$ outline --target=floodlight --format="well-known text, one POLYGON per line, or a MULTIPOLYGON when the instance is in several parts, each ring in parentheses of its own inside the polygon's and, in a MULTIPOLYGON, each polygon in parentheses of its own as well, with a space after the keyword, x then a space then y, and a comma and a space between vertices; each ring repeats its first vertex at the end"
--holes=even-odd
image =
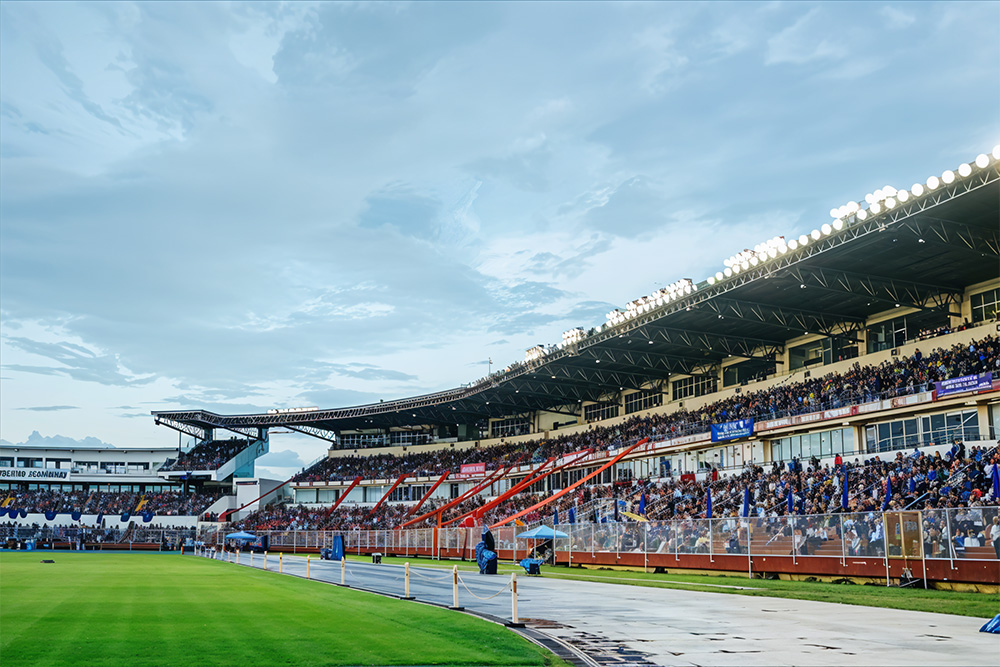
POLYGON ((856 213, 861 208, 858 202, 854 201, 852 201, 848 203, 849 212, 854 213, 856 213))
POLYGON ((977 156, 975 162, 976 166, 981 169, 987 167, 989 163, 989 157, 985 154, 981 154, 977 156))
POLYGON ((808 244, 809 242, 809 237, 803 234, 798 239, 798 241, 799 245, 804 246, 808 244))
POLYGON ((883 187, 882 191, 883 191, 884 196, 889 197, 895 196, 897 192, 895 188, 887 185, 883 187))
POLYGON ((942 175, 942 181, 946 184, 950 184, 954 182, 955 178, 955 173, 951 170, 946 170, 942 175))
POLYGON ((875 199, 873 194, 870 193, 865 195, 865 199, 866 203, 870 204, 874 203, 875 199))
POLYGON ((732 262, 731 258, 728 258, 723 261, 724 266, 726 266, 726 267, 730 266, 732 262))
POLYGON ((838 231, 842 229, 844 225, 844 221, 842 219, 838 219, 833 222, 833 228, 838 231))
POLYGON ((884 199, 885 195, 882 189, 880 188, 875 190, 873 194, 873 198, 875 201, 879 201, 883 199, 884 199))
POLYGON ((872 204, 869 210, 873 214, 879 214, 881 211, 881 205, 877 202, 873 204, 872 204))
POLYGON ((709 276, 707 279, 708 284, 713 286, 716 280, 714 276, 709 276))
POLYGON ((755 254, 750 260, 751 267, 752 266, 756 266, 759 264, 759 260, 757 256, 755 254))
POLYGON ((725 277, 723 273, 721 272, 716 272, 715 277, 716 280, 721 280, 725 277))
POLYGON ((908 200, 910 196, 909 192, 905 190, 902 190, 897 193, 897 197, 900 203, 904 203, 908 200))
POLYGON ((862 209, 857 212, 856 216, 859 220, 864 221, 868 216, 868 211, 864 209, 862 209))
POLYGON ((742 268, 740 264, 735 264, 732 268, 732 269, 735 274, 739 274, 741 272, 742 268))
POLYGON ((1000 145, 995 145, 997 146, 994 146, 991 153, 994 159, 996 160, 1000 159, 1000 145))
MULTIPOLYGON (((789 251, 789 247, 790 246, 782 244, 784 245, 779 246, 777 250, 781 254, 785 254, 789 251)), ((793 240, 792 242, 796 243, 796 247, 798 243, 793 240)))
POLYGON ((937 176, 932 175, 927 179, 926 184, 928 189, 931 190, 937 189, 940 185, 940 181, 937 176))
POLYGON ((831 234, 833 230, 831 225, 825 223, 821 226, 820 231, 823 236, 827 236, 831 234))
POLYGON ((773 248, 770 248, 767 253, 767 256, 772 259, 776 258, 778 253, 777 249, 773 248))
POLYGON ((958 171, 959 175, 964 178, 969 176, 972 172, 971 166, 967 163, 963 163, 959 166, 958 171))
POLYGON ((819 240, 821 238, 821 234, 820 230, 816 229, 815 229, 811 232, 810 236, 815 240, 819 240))
POLYGON ((732 268, 727 267, 724 271, 725 278, 726 277, 730 277, 734 274, 732 268))
POLYGON ((835 208, 834 208, 830 210, 830 213, 831 217, 836 218, 840 216, 839 209, 835 208))
POLYGON ((744 260, 744 261, 740 263, 740 267, 744 270, 748 270, 750 267, 749 261, 748 260, 744 260))
POLYGON ((919 197, 924 193, 924 185, 916 183, 911 187, 911 191, 913 195, 919 197))
POLYGON ((896 204, 896 200, 892 197, 888 197, 884 202, 888 210, 889 209, 894 208, 896 204))

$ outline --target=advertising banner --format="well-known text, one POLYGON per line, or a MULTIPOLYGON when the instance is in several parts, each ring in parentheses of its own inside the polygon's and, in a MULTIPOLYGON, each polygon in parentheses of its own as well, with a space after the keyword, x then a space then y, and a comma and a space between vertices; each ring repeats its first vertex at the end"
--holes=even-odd
POLYGON ((992 373, 988 372, 982 374, 959 377, 934 383, 938 398, 949 395, 973 391, 987 390, 992 389, 992 373))
POLYGON ((67 469, 43 468, 18 468, 0 467, 0 481, 62 481, 70 479, 71 471, 67 469))
POLYGON ((754 419, 744 419, 725 423, 715 424, 711 425, 711 441, 715 442, 751 436, 754 429, 754 419))
POLYGON ((486 463, 476 463, 474 464, 465 464, 461 465, 460 473, 464 475, 484 474, 486 470, 486 463))

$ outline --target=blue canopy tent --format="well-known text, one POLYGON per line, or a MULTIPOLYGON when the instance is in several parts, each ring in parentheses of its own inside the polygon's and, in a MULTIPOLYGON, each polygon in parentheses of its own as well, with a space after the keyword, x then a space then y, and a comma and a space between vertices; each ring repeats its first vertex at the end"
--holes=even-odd
POLYGON ((230 533, 225 536, 226 539, 237 540, 254 540, 258 537, 245 531, 240 531, 238 532, 230 533))
POLYGON ((544 525, 541 525, 533 529, 520 534, 516 536, 519 539, 530 539, 549 540, 557 538, 564 538, 568 537, 568 534, 554 529, 544 525))

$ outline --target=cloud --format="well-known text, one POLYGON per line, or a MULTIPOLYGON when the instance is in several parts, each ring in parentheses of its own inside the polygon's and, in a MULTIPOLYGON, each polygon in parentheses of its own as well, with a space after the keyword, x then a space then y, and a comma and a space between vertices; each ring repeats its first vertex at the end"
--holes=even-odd
POLYGON ((22 407, 17 409, 22 410, 45 412, 56 411, 74 410, 81 409, 77 406, 59 405, 53 406, 44 406, 22 407))
POLYGON ((285 449, 278 451, 271 451, 255 461, 255 466, 294 468, 301 468, 307 464, 300 457, 298 453, 290 449, 285 449))
POLYGON ((5 364, 3 368, 14 371, 47 375, 62 375, 77 380, 116 386, 133 386, 151 383, 155 378, 151 376, 136 376, 121 366, 116 356, 109 354, 97 352, 72 342, 49 343, 22 337, 4 336, 4 341, 13 348, 57 362, 60 366, 43 366, 20 364, 5 364))
POLYGON ((884 19, 889 28, 896 30, 906 28, 914 24, 916 20, 914 16, 896 7, 886 5, 879 9, 879 13, 884 19))
POLYGON ((768 49, 765 61, 766 65, 787 64, 800 65, 818 60, 841 59, 848 53, 843 43, 823 36, 830 33, 829 26, 823 22, 822 9, 817 7, 811 10, 769 39, 767 43, 768 49))
POLYGON ((109 444, 95 437, 87 437, 80 439, 76 439, 60 435, 48 436, 42 436, 37 430, 31 432, 30 436, 22 442, 12 444, 16 447, 55 448, 115 448, 115 445, 109 444))

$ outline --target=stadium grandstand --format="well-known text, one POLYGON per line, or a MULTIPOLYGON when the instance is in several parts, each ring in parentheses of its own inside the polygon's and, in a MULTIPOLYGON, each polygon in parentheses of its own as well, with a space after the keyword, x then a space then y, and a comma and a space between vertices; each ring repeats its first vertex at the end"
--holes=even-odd
POLYGON ((810 573, 868 576, 922 562, 925 578, 995 583, 1000 544, 998 432, 1000 428, 1000 148, 906 189, 886 186, 830 212, 832 220, 797 238, 776 237, 730 255, 707 280, 682 279, 611 312, 600 326, 570 329, 558 344, 527 349, 524 359, 459 388, 420 396, 337 409, 306 408, 224 416, 203 410, 153 412, 155 422, 209 443, 222 430, 259 444, 277 427, 329 441, 328 455, 289 480, 288 500, 230 512, 201 534, 211 542, 229 528, 268 532, 273 550, 318 550, 342 534, 349 550, 470 558, 482 525, 495 531, 500 558, 518 558, 539 547, 517 535, 537 523, 555 525, 559 536, 544 546, 556 562, 810 573))
MULTIPOLYGON (((230 529, 267 534, 272 550, 316 552, 341 535, 349 550, 469 559, 483 526, 493 529, 500 557, 518 559, 533 552, 562 563, 872 576, 918 567, 926 579, 995 583, 1000 549, 1000 449, 1000 152, 999 148, 905 189, 886 186, 830 212, 831 220, 796 238, 775 237, 721 259, 718 271, 702 280, 683 278, 610 312, 602 325, 567 330, 559 343, 529 348, 523 360, 455 389, 354 407, 277 409, 255 414, 222 415, 203 410, 153 411, 154 421, 193 438, 195 445, 155 465, 156 485, 105 485, 82 478, 83 489, 50 482, 8 482, 6 506, 28 506, 37 513, 94 510, 136 515, 159 493, 164 507, 181 504, 202 540, 218 543, 230 529), (268 451, 271 432, 280 428, 328 441, 328 455, 284 482, 254 478, 253 461, 268 451), (521 532, 542 522, 559 530, 544 546, 518 538, 521 532), (94 500, 89 493, 129 495, 94 500)), ((33 467, 9 457, 0 466, 33 467)))

